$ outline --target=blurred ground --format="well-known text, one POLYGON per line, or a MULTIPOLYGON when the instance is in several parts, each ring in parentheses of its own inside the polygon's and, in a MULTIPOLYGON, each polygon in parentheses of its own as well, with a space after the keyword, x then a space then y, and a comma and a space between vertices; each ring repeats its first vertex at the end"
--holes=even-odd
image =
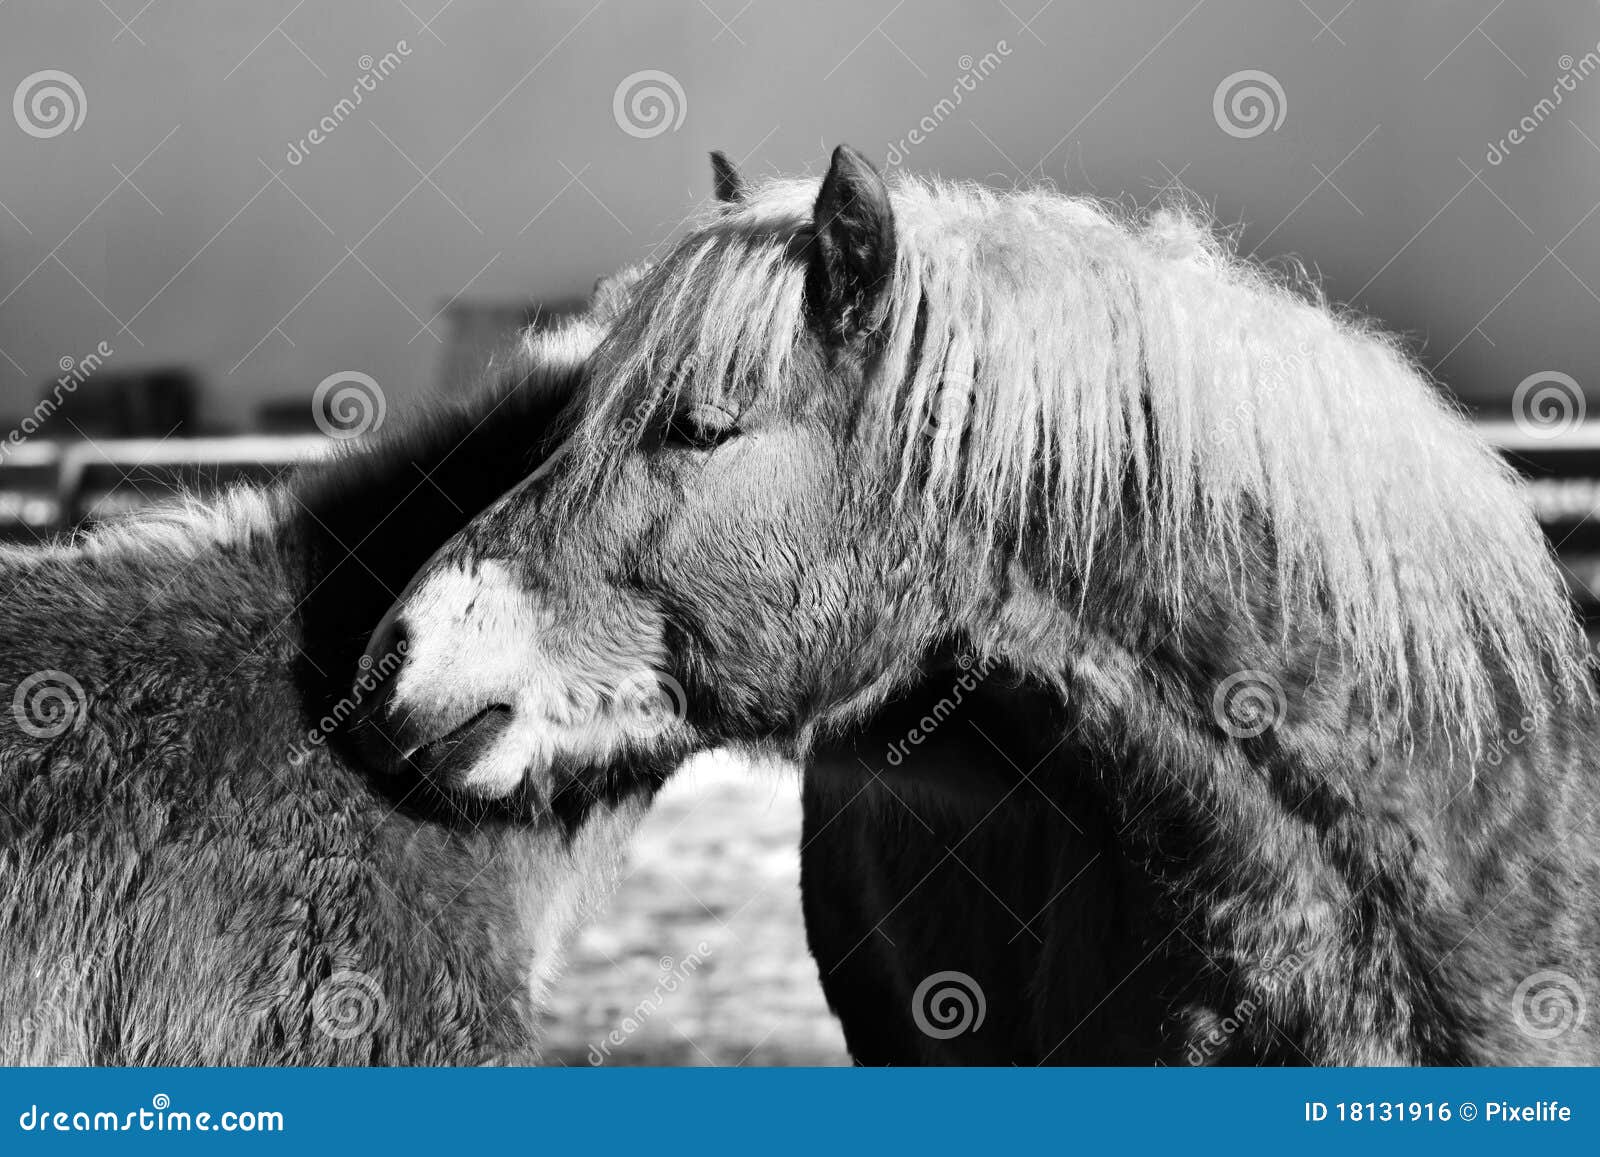
POLYGON ((837 1023, 828 1012, 804 937, 798 886, 799 808, 798 777, 714 757, 691 764, 665 789, 634 843, 630 871, 609 906, 580 934, 558 983, 544 1029, 542 1052, 548 1064, 693 1065, 837 1065, 849 1063, 837 1023))

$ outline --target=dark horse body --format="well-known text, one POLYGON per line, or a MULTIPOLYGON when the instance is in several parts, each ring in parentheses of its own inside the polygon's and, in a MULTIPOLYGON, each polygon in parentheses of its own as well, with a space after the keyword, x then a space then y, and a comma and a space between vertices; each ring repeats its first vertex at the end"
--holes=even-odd
MULTIPOLYGON (((1063 730, 1061 709, 1044 696, 1008 685, 981 690, 944 721, 930 749, 908 756, 900 769, 862 780, 861 767, 882 767, 884 754, 942 702, 934 677, 847 741, 853 758, 821 753, 804 772, 801 876, 807 936, 825 994, 857 1063, 869 1065, 1110 1064, 1316 1064, 1291 1022, 1273 1029, 1272 992, 1311 963, 1292 946, 1280 955, 1282 979, 1240 986, 1182 930, 1194 907, 1226 902, 1227 890, 1172 902, 1162 864, 1203 865, 1203 837, 1184 833, 1213 803, 1154 795, 1137 804, 1120 803, 1106 790, 1130 769, 1096 759, 1087 745, 1056 743, 1063 730), (985 1018, 940 1031, 926 981, 949 970, 963 974, 986 1003, 985 1018)), ((1434 1042, 1430 1063, 1481 1063, 1581 1032, 1587 998, 1567 987, 1583 950, 1599 881, 1570 836, 1548 845, 1521 834, 1523 823, 1568 824, 1580 840, 1596 812, 1582 792, 1550 800, 1550 784, 1537 781, 1546 747, 1499 768, 1517 786, 1495 790, 1511 807, 1483 833, 1485 902, 1405 946, 1419 963, 1413 979, 1395 976, 1394 1002, 1417 1007, 1434 1042), (1492 991, 1490 1000, 1464 1003, 1454 989, 1466 975, 1492 991), (1482 947, 1500 937, 1528 947, 1516 958, 1482 947), (1565 926, 1571 949, 1551 948, 1550 929, 1565 926), (1548 970, 1544 991, 1524 983, 1548 970), (1482 1037, 1470 1045, 1463 1024, 1482 1037)), ((1343 808, 1294 799, 1284 806, 1278 822, 1333 833, 1350 820, 1343 808)), ((1372 904, 1392 903, 1393 864, 1365 868, 1353 890, 1375 893, 1372 904)), ((1433 837, 1423 826, 1410 834, 1413 861, 1433 837)), ((1583 760, 1585 736, 1569 732, 1567 758, 1583 760)), ((1377 950, 1374 942, 1349 946, 1351 967, 1377 950)), ((1368 933, 1375 940, 1393 933, 1375 918, 1368 933)))
POLYGON ((1057 743, 1056 710, 1044 697, 998 679, 964 697, 956 714, 945 716, 950 678, 936 675, 849 740, 845 757, 822 753, 805 768, 800 880, 807 936, 823 988, 857 1064, 1146 1064, 1176 1052, 1162 997, 1184 992, 1202 966, 1193 950, 1151 957, 1165 933, 1152 883, 1131 859, 1092 775, 1086 751, 1057 743), (928 979, 954 972, 983 1000, 984 1016, 964 1024, 938 1022, 940 989, 928 979), (929 719, 944 720, 928 741, 863 783, 862 767, 883 768, 886 754, 929 719))

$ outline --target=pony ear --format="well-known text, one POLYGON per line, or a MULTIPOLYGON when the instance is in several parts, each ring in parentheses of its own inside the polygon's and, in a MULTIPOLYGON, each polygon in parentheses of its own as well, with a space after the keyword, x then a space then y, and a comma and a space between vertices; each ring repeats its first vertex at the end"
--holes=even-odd
POLYGON ((845 144, 835 150, 814 207, 811 263, 808 272, 808 291, 813 309, 825 332, 846 341, 875 328, 894 272, 896 249, 893 216, 886 182, 863 156, 845 144))
POLYGON ((726 203, 738 203, 743 201, 746 189, 743 180, 733 163, 720 151, 713 151, 710 155, 713 173, 715 197, 718 201, 726 203))

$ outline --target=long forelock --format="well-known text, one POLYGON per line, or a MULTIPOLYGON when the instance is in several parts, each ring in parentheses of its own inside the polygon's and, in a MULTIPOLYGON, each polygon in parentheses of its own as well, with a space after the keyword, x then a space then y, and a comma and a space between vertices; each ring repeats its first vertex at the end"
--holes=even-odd
POLYGON ((596 357, 589 403, 593 427, 603 432, 622 424, 643 424, 689 381, 713 391, 746 384, 768 395, 781 389, 802 322, 804 270, 795 258, 793 242, 809 220, 808 184, 788 182, 769 188, 758 205, 714 207, 710 220, 694 231, 643 277, 633 293, 633 304, 619 319, 596 357))
MULTIPOLYGON (((906 516, 924 521, 960 519, 998 553, 1028 528, 1043 526, 1060 581, 1090 582, 1098 552, 1134 543, 1147 559, 1150 590, 1180 621, 1198 560, 1237 568, 1262 557, 1264 530, 1288 630, 1314 622, 1346 657, 1375 705, 1388 704, 1401 727, 1423 718, 1476 745, 1494 718, 1497 681, 1508 678, 1526 703, 1574 689, 1579 638, 1549 551, 1513 474, 1438 394, 1397 341, 1326 305, 1314 288, 1242 258, 1198 212, 1172 207, 1139 217, 1046 190, 1006 192, 898 176, 891 179, 898 264, 862 415, 906 516)), ((815 181, 779 181, 754 191, 742 205, 719 207, 648 275, 599 356, 590 416, 596 431, 647 421, 682 381, 750 383, 761 393, 780 393, 804 325, 804 266, 794 250, 808 226, 815 181)))

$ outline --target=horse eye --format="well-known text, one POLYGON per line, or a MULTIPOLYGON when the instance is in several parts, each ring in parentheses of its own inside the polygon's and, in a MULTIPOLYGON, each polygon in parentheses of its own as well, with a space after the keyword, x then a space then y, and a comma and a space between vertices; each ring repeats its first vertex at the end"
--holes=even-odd
POLYGON ((739 431, 735 416, 727 410, 715 405, 696 403, 687 406, 674 413, 667 426, 665 441, 670 444, 700 449, 710 449, 737 435, 739 431))

